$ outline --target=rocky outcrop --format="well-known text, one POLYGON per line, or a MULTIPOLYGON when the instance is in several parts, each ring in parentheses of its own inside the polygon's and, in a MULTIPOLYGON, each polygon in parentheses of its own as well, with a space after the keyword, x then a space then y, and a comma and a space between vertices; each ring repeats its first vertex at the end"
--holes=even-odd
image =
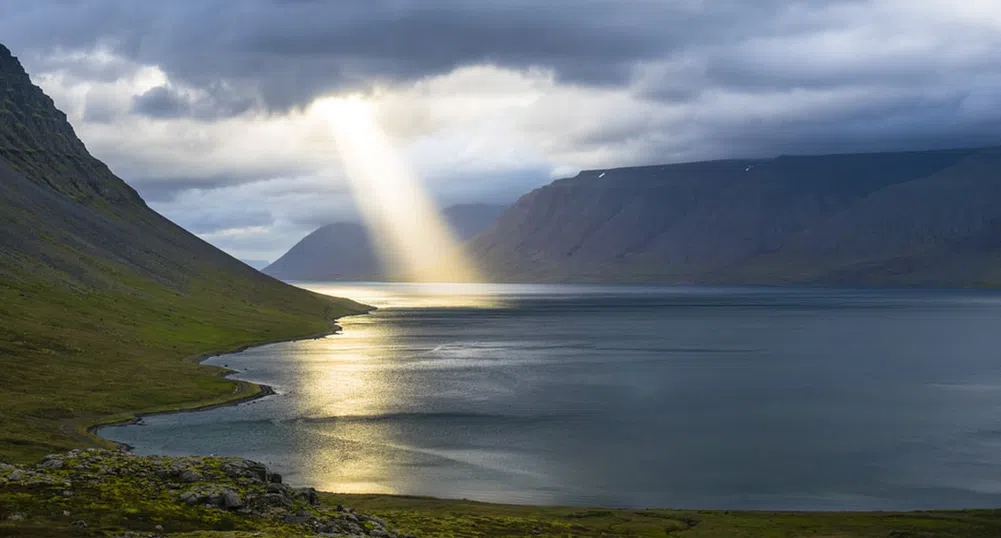
POLYGON ((35 466, 0 465, 0 502, 0 529, 0 533, 23 524, 29 526, 41 519, 61 521, 69 528, 105 532, 121 526, 131 533, 120 536, 168 536, 173 532, 189 532, 198 528, 266 531, 280 536, 346 536, 393 538, 399 536, 382 520, 339 505, 328 507, 321 502, 320 494, 314 488, 297 488, 284 484, 281 476, 260 463, 239 458, 136 456, 126 452, 90 449, 46 456, 35 466))

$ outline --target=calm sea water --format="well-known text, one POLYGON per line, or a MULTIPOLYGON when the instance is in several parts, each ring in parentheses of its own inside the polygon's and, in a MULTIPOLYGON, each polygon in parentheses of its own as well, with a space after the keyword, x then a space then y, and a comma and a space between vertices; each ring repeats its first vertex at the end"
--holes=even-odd
POLYGON ((133 445, 138 453, 241 455, 268 463, 286 475, 287 482, 341 492, 384 492, 523 503, 769 509, 903 509, 1001 506, 1001 295, 985 291, 854 291, 643 287, 346 285, 306 285, 380 306, 378 313, 343 320, 344 333, 322 339, 265 346, 209 361, 238 370, 237 377, 274 386, 279 394, 247 404, 201 412, 146 417, 142 425, 104 428, 101 435, 133 445))

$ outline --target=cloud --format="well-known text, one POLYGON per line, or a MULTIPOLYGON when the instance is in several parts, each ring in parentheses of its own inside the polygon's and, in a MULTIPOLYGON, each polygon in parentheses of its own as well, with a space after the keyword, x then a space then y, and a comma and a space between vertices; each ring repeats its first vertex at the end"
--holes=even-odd
POLYGON ((636 2, 626 5, 614 0, 552 1, 543 6, 526 0, 471 3, 459 0, 363 0, 338 2, 245 0, 237 4, 226 0, 184 0, 150 3, 104 1, 41 3, 7 15, 14 40, 33 48, 48 46, 75 48, 106 46, 132 61, 159 66, 176 82, 216 93, 227 87, 253 87, 269 108, 282 110, 307 104, 315 97, 331 91, 367 89, 375 82, 392 84, 445 74, 467 65, 490 65, 517 70, 534 68, 551 69, 561 81, 594 85, 612 85, 627 82, 636 63, 668 57, 692 48, 723 42, 735 43, 750 36, 803 24, 799 18, 782 17, 789 12, 829 11, 834 6, 858 3, 848 0, 784 2, 769 0, 751 4, 734 0, 711 2, 696 0, 636 2))
POLYGON ((134 96, 132 102, 132 111, 138 114, 159 119, 184 118, 194 118, 202 120, 208 120, 238 116, 255 108, 255 101, 252 96, 239 94, 238 90, 222 90, 211 93, 193 90, 186 91, 166 85, 161 85, 150 89, 143 94, 134 96), (223 95, 226 99, 219 99, 215 95, 223 95))
POLYGON ((400 151, 441 202, 508 201, 556 176, 577 170, 711 158, 1001 144, 1001 10, 994 0, 761 0, 550 1, 370 0, 323 1, 207 0, 136 2, 125 0, 72 0, 55 2, 0 3, 0 34, 71 120, 90 149, 135 186, 159 210, 241 256, 272 259, 312 227, 353 214, 349 193, 323 118, 311 115, 309 104, 319 96, 357 93, 374 103, 380 121, 400 151))
POLYGON ((133 110, 141 114, 156 118, 165 118, 188 116, 192 105, 188 99, 180 93, 173 91, 166 86, 157 86, 140 95, 133 97, 133 110))

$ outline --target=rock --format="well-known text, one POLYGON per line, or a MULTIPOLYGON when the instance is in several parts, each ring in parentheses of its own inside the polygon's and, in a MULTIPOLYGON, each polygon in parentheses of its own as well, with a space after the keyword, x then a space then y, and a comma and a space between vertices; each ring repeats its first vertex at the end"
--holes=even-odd
POLYGON ((236 509, 242 507, 244 504, 242 497, 234 491, 230 490, 225 490, 222 494, 222 506, 227 509, 236 509))
POLYGON ((345 507, 341 504, 337 504, 336 506, 336 510, 339 512, 343 512, 345 511, 345 507))
POLYGON ((260 463, 249 460, 237 459, 232 459, 223 464, 222 469, 225 474, 232 478, 249 478, 257 481, 268 482, 268 471, 266 466, 260 463))
POLYGON ((80 520, 76 520, 71 523, 71 527, 76 528, 87 528, 88 526, 89 525, 85 522, 87 521, 80 520))
POLYGON ((284 484, 270 483, 266 488, 268 493, 280 494, 287 496, 292 496, 294 493, 294 489, 284 484))
POLYGON ((71 512, 67 510, 63 510, 62 513, 63 516, 65 517, 69 517, 71 514, 71 512))
POLYGON ((314 518, 308 514, 307 514, 301 512, 293 515, 288 515, 283 518, 283 521, 288 524, 297 525, 307 525, 313 522, 314 518))
POLYGON ((10 514, 7 518, 8 521, 22 521, 26 519, 26 514, 20 512, 17 512, 10 514))
POLYGON ((307 487, 305 488, 299 488, 295 490, 295 499, 307 502, 311 505, 319 505, 319 497, 317 491, 311 487, 307 487))
POLYGON ((203 479, 202 475, 196 472, 190 470, 186 470, 180 473, 179 478, 182 482, 191 483, 200 481, 203 479))
POLYGON ((268 476, 268 481, 272 483, 280 484, 283 482, 283 478, 281 474, 277 473, 269 473, 268 476))
POLYGON ((63 496, 67 496, 68 497, 73 495, 73 492, 69 490, 63 490, 62 493, 63 496))
POLYGON ((291 508, 293 505, 292 501, 289 497, 275 493, 270 493, 263 496, 262 499, 265 504, 272 506, 278 506, 286 508, 291 508))
POLYGON ((49 470, 55 470, 63 468, 64 462, 56 456, 51 455, 45 457, 39 465, 38 467, 42 469, 49 470))
POLYGON ((193 491, 187 491, 179 494, 179 499, 189 505, 194 505, 199 503, 201 499, 201 495, 193 491))
POLYGON ((16 469, 7 476, 7 479, 11 481, 21 481, 25 479, 29 476, 24 470, 16 469))

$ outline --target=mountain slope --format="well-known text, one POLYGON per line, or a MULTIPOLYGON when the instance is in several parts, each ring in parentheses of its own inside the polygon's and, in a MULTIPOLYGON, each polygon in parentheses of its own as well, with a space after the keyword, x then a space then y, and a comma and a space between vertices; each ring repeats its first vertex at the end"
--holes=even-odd
POLYGON ((328 298, 282 284, 219 251, 148 208, 137 193, 87 152, 64 116, 31 80, 9 50, 0 45, 0 304, 0 416, 0 459, 20 459, 93 441, 81 436, 81 427, 99 418, 140 409, 168 408, 205 400, 232 399, 236 387, 246 395, 257 389, 218 378, 218 370, 181 360, 187 356, 258 342, 328 332, 332 318, 366 308, 350 301, 328 298))
POLYGON ((495 281, 586 281, 696 283, 975 286, 998 282, 999 248, 992 242, 1001 218, 1001 149, 978 149, 846 155, 780 157, 775 159, 719 161, 581 172, 576 178, 560 180, 526 195, 499 219, 497 226, 472 241, 469 250, 495 281))
MULTIPOLYGON (((266 274, 286 280, 348 280, 352 281, 385 280, 393 278, 383 268, 373 241, 364 225, 351 222, 340 222, 321 227, 308 235, 272 264, 263 270, 266 274)), ((504 211, 504 207, 484 204, 461 204, 446 208, 441 212, 458 240, 465 241, 490 228, 504 211)))

